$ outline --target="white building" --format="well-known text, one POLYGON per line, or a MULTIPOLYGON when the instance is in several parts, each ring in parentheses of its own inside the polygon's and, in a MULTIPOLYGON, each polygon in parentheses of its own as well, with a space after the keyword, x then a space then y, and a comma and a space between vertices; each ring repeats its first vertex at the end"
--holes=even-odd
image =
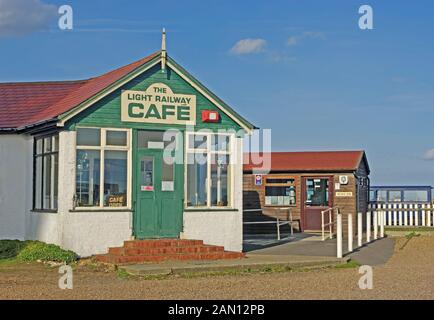
POLYGON ((108 247, 120 246, 127 239, 170 238, 197 239, 209 244, 224 246, 227 251, 242 251, 242 138, 253 130, 253 126, 202 85, 167 55, 163 47, 161 51, 125 66, 94 78, 78 81, 19 83, 0 83, 0 239, 32 239, 56 244, 85 256, 107 252, 108 247))

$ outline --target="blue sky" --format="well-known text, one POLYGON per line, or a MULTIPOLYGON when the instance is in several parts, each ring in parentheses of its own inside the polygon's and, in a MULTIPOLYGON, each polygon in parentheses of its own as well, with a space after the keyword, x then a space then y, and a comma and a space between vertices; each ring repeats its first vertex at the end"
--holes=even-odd
POLYGON ((0 0, 0 82, 77 79, 94 76, 133 61, 159 49, 162 26, 168 31, 168 53, 207 86, 253 123, 262 128, 272 128, 272 149, 278 151, 365 149, 372 169, 372 184, 434 184, 434 66, 434 26, 432 1, 220 1, 112 1, 0 0), (63 4, 70 4, 74 11, 74 30, 61 32, 57 27, 56 9, 63 4), (374 30, 360 30, 358 26, 358 8, 365 3, 371 5, 374 13, 374 30), (13 20, 2 20, 8 10, 13 13, 13 20))

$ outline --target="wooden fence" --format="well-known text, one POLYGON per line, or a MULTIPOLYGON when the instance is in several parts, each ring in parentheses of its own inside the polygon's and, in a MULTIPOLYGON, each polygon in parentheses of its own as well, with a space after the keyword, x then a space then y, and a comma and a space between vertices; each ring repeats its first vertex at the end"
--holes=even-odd
POLYGON ((400 202, 386 203, 372 202, 369 206, 369 210, 371 213, 377 211, 385 211, 385 217, 384 226, 411 226, 430 227, 434 227, 434 205, 430 203, 406 203, 400 202))

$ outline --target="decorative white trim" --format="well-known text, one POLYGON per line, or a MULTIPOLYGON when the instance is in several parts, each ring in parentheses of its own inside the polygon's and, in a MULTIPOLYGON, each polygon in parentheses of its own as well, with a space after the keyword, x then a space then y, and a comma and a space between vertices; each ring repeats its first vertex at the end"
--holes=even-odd
POLYGON ((235 179, 234 164, 237 154, 235 149, 236 139, 235 134, 233 133, 206 132, 203 130, 198 132, 194 131, 185 131, 185 143, 184 166, 184 208, 198 210, 202 209, 207 210, 213 209, 224 210, 232 210, 234 207, 234 195, 235 197, 234 187, 235 179), (188 200, 188 177, 187 162, 189 153, 206 153, 207 161, 207 177, 206 181, 207 195, 207 206, 187 206, 188 200), (229 162, 228 169, 230 177, 230 187, 228 191, 228 195, 229 197, 227 206, 211 206, 211 189, 212 185, 211 176, 211 163, 212 155, 229 155, 229 162), (229 150, 225 151, 212 151, 211 140, 212 135, 224 135, 230 137, 229 150), (207 136, 207 149, 199 149, 189 148, 190 135, 191 137, 196 135, 202 135, 207 136))
POLYGON ((105 97, 121 87, 130 81, 141 75, 144 71, 145 72, 150 69, 156 65, 161 61, 161 57, 158 59, 153 63, 136 74, 131 75, 131 73, 121 82, 110 90, 108 91, 104 94, 93 100, 94 96, 91 97, 92 100, 87 102, 81 107, 73 112, 69 114, 64 118, 60 120, 57 124, 57 126, 63 127, 65 124, 65 122, 72 118, 83 111, 96 103, 105 97))
MULTIPOLYGON (((104 94, 95 99, 92 99, 96 96, 91 97, 89 101, 76 110, 69 114, 58 122, 56 126, 63 127, 67 121, 83 111, 96 103, 105 97, 121 87, 127 83, 153 67, 158 64, 161 60, 161 56, 156 61, 136 74, 129 75, 121 82, 112 88, 104 94)), ((183 73, 179 70, 169 61, 167 61, 167 65, 174 71, 183 79, 220 109, 225 113, 233 120, 243 128, 250 134, 254 130, 248 127, 234 115, 230 112, 217 101, 214 99, 197 85, 197 84, 192 81, 183 73)))
POLYGON ((216 106, 229 116, 229 117, 237 123, 243 128, 244 128, 250 135, 253 130, 252 129, 248 127, 235 116, 219 103, 203 90, 195 83, 189 79, 186 75, 179 70, 169 61, 168 60, 167 65, 174 71, 182 78, 194 88, 209 100, 216 106))
MULTIPOLYGON (((74 210, 78 211, 107 210, 112 210, 114 211, 119 210, 132 209, 132 169, 133 164, 132 161, 132 129, 124 128, 110 128, 88 127, 77 127, 77 129, 83 128, 90 129, 100 129, 100 146, 87 146, 75 145, 75 150, 93 150, 100 151, 100 206, 91 206, 75 207, 74 210), (105 151, 127 151, 127 206, 119 207, 110 207, 104 206, 104 168, 105 164, 104 157, 105 151), (106 145, 106 131, 122 131, 127 133, 127 146, 116 146, 106 145)), ((76 177, 74 180, 76 186, 76 177)), ((75 166, 74 170, 76 170, 75 166)), ((74 174, 75 178, 76 174, 74 174)))

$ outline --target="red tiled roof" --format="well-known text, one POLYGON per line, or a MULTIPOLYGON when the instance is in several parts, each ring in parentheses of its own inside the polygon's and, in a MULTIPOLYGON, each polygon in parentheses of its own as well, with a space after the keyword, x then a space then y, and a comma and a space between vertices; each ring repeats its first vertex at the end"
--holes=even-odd
MULTIPOLYGON (((271 152, 271 171, 294 171, 299 172, 303 171, 310 172, 318 171, 323 172, 327 171, 331 172, 336 171, 354 171, 359 167, 360 163, 364 157, 364 151, 325 151, 313 152, 271 152)), ((252 156, 262 156, 260 157, 270 156, 270 153, 263 154, 253 153, 251 154, 245 153, 243 171, 250 171, 261 168, 262 164, 256 165, 254 160, 252 160, 252 156)))
POLYGON ((62 114, 70 110, 98 93, 107 87, 157 56, 160 52, 156 52, 146 57, 141 59, 130 64, 109 72, 97 77, 78 81, 41 82, 19 83, 0 83, 0 128, 10 128, 12 129, 39 123, 48 120, 53 119, 62 114))

